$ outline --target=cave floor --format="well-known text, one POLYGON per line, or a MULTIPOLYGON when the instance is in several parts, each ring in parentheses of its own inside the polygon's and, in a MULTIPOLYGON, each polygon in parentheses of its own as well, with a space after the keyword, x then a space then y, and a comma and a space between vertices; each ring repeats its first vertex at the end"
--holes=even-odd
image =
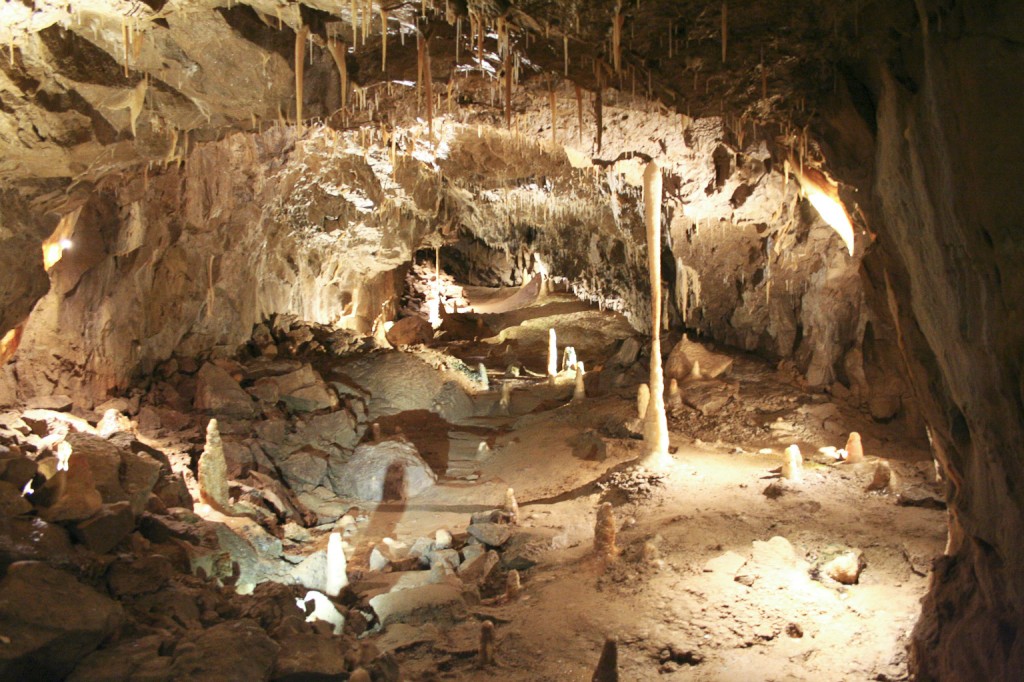
POLYGON ((447 349, 473 366, 483 361, 494 378, 488 391, 475 394, 473 413, 434 429, 433 443, 412 411, 380 418, 385 435, 399 428, 423 450, 447 448, 446 468, 437 485, 407 501, 379 504, 349 540, 354 549, 355 590, 385 591, 400 578, 358 571, 371 547, 386 537, 409 544, 444 527, 457 534, 475 512, 501 507, 507 487, 516 490, 521 520, 512 547, 537 565, 522 572, 523 592, 517 601, 471 606, 472 618, 457 624, 389 625, 376 639, 379 649, 396 653, 407 679, 589 680, 607 635, 618 638, 620 679, 724 680, 899 679, 907 677, 906 647, 933 558, 942 552, 945 536, 944 511, 897 504, 931 489, 934 472, 929 453, 893 425, 877 424, 851 406, 806 391, 784 373, 755 358, 738 354, 726 383, 736 387, 735 398, 709 416, 670 400, 671 462, 660 480, 635 469, 642 443, 620 428, 635 417, 636 386, 646 372, 630 373, 581 402, 571 402, 572 378, 515 377, 511 416, 493 416, 505 362, 511 358, 541 373, 548 326, 556 326, 560 337, 588 340, 579 356, 601 368, 621 319, 556 297, 523 309, 486 316, 497 336, 481 342, 453 342, 447 349), (612 561, 599 560, 593 552, 595 509, 603 500, 613 502, 621 553, 612 561), (866 565, 856 585, 841 585, 819 570, 828 560, 850 549, 861 552, 866 565), (778 498, 764 493, 778 479, 784 447, 797 442, 806 455, 803 481, 779 484, 778 498), (844 445, 848 431, 861 430, 868 460, 859 464, 839 463, 816 448, 844 445), (482 669, 475 664, 480 619, 496 622, 498 667, 482 669), (584 433, 599 433, 607 446, 604 459, 574 456, 574 445, 584 433), (880 455, 895 474, 886 490, 868 492, 880 455))

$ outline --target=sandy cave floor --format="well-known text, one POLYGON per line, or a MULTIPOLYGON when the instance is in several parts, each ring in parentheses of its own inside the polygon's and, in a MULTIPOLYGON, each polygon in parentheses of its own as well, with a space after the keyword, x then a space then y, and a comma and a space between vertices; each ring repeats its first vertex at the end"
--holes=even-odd
MULTIPOLYGON (((355 354, 319 368, 326 378, 378 386, 368 406, 370 421, 378 423, 383 439, 408 439, 438 475, 438 484, 409 499, 376 504, 335 498, 326 502, 359 518, 345 533, 351 586, 360 599, 425 582, 426 572, 369 571, 369 553, 387 538, 409 545, 444 528, 464 543, 471 514, 502 507, 507 487, 515 490, 521 521, 501 555, 527 558, 533 566, 521 572, 523 594, 512 602, 471 604, 463 620, 390 625, 363 635, 398 659, 404 680, 590 681, 606 636, 617 638, 621 680, 907 680, 907 645, 934 558, 942 554, 946 538, 945 510, 905 502, 935 503, 942 496, 926 441, 908 437, 900 425, 878 423, 850 404, 802 388, 792 373, 749 355, 734 352, 732 372, 703 388, 731 398, 706 415, 678 400, 668 400, 672 460, 659 481, 636 467, 643 450, 635 420, 637 386, 647 379, 646 360, 618 369, 609 360, 632 331, 621 316, 589 307, 563 293, 529 297, 524 306, 505 310, 500 301, 514 292, 467 291, 487 304, 482 317, 491 336, 467 341, 448 334, 440 348, 355 354), (438 381, 430 365, 448 354, 488 369, 490 388, 471 392, 469 409, 434 402, 438 381), (573 377, 563 373, 553 384, 543 377, 549 325, 558 329, 559 347, 571 341, 588 368, 586 401, 572 402, 573 377), (596 557, 593 547, 596 509, 604 500, 613 503, 620 554, 610 563, 596 557), (860 551, 866 564, 856 585, 840 585, 817 570, 827 561, 849 549, 860 551), (862 433, 867 461, 843 464, 817 451, 824 446, 843 447, 852 430, 862 433), (476 659, 482 619, 496 623, 498 666, 480 669, 476 659), (784 448, 795 442, 805 455, 804 476, 801 483, 779 481, 784 448), (889 464, 894 478, 886 490, 866 492, 881 458, 889 464), (581 435, 605 443, 605 459, 586 459, 577 445, 581 435), (513 385, 510 415, 495 414, 503 382, 513 385), (525 368, 518 377, 506 374, 512 364, 525 368), (409 354, 423 361, 410 373, 409 354), (764 494, 774 482, 778 496, 764 494)), ((331 525, 311 529, 308 553, 325 548, 331 525)), ((153 442, 172 451, 174 442, 153 442)))
MULTIPOLYGON (((540 378, 515 378, 511 417, 471 416, 450 424, 435 417, 433 430, 413 410, 379 418, 385 437, 397 427, 412 440, 447 437, 446 472, 439 484, 412 499, 373 508, 349 542, 356 550, 350 567, 356 591, 385 591, 399 578, 360 571, 358 562, 385 536, 408 543, 446 527, 458 535, 473 512, 500 507, 507 487, 515 488, 522 519, 514 544, 538 563, 523 573, 523 595, 513 603, 471 607, 472 617, 460 624, 389 625, 376 641, 382 651, 394 651, 408 680, 589 680, 607 635, 619 639, 620 679, 720 680, 899 679, 906 677, 906 646, 933 559, 945 543, 945 512, 897 505, 897 491, 866 492, 879 456, 885 457, 900 481, 892 487, 929 490, 935 475, 929 453, 890 426, 873 423, 857 410, 805 392, 764 362, 741 355, 727 381, 738 387, 738 396, 716 415, 706 417, 678 403, 670 406, 672 461, 661 484, 631 489, 631 479, 600 489, 610 471, 627 471, 642 453, 639 439, 606 437, 606 460, 588 461, 573 455, 573 441, 580 433, 630 421, 635 415, 636 382, 625 382, 579 404, 568 402, 573 382, 564 376, 555 387, 540 378), (596 507, 605 499, 614 503, 621 555, 609 564, 595 557, 592 548, 596 507), (816 568, 848 547, 862 550, 866 565, 858 584, 847 586, 818 575, 816 568), (762 492, 777 478, 784 447, 799 442, 807 458, 803 483, 786 485, 780 498, 770 499, 762 492), (849 430, 863 431, 868 462, 839 465, 814 451, 824 445, 843 446, 849 430), (496 622, 498 668, 478 669, 474 661, 482 618, 496 622), (476 452, 479 441, 489 442, 489 455, 476 452)), ((562 338, 588 339, 580 358, 597 367, 606 358, 593 356, 622 322, 613 316, 559 300, 506 314, 517 327, 511 332, 496 315, 487 322, 520 340, 515 356, 529 369, 542 370, 547 326, 554 320, 562 338)), ((493 377, 490 391, 475 395, 474 415, 491 414, 508 354, 484 343, 453 344, 449 349, 472 366, 482 360, 493 377)))

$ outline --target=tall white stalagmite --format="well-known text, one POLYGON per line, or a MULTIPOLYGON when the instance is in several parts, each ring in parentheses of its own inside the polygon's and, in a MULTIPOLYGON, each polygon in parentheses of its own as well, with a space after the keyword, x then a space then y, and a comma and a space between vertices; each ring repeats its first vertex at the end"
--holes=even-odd
POLYGON ((342 538, 340 533, 330 533, 327 550, 327 564, 325 580, 325 591, 327 595, 334 597, 338 596, 341 590, 348 585, 347 570, 347 563, 342 544, 342 538))
POLYGON ((586 399, 585 383, 584 382, 585 370, 583 362, 578 362, 576 366, 575 383, 574 387, 573 400, 576 401, 586 399))
POLYGON ((547 374, 552 377, 558 374, 558 365, 557 342, 555 329, 551 328, 549 331, 549 342, 548 359, 547 374))
POLYGON ((661 327, 660 320, 662 290, 660 261, 661 253, 661 213, 662 179, 660 167, 652 160, 647 165, 644 174, 644 196, 651 297, 651 323, 652 343, 650 357, 650 400, 645 418, 644 439, 647 456, 644 462, 646 466, 658 468, 668 463, 668 433, 664 397, 664 390, 660 338, 661 327))

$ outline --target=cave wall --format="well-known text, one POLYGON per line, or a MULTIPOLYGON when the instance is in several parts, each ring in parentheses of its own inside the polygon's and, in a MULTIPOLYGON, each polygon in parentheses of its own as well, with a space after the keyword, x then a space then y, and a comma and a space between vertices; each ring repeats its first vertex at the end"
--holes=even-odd
MULTIPOLYGON (((60 394, 72 396, 83 407, 127 388, 131 380, 148 374, 157 363, 175 354, 230 353, 249 337, 254 324, 275 313, 292 314, 305 320, 369 331, 373 320, 399 292, 400 280, 390 273, 408 260, 428 225, 397 205, 376 213, 365 208, 366 197, 343 196, 333 183, 347 174, 373 194, 373 172, 361 156, 333 146, 330 136, 306 140, 297 151, 293 132, 287 128, 275 128, 261 135, 239 134, 219 142, 199 145, 180 167, 172 166, 90 194, 72 236, 74 245, 51 270, 51 288, 32 310, 17 356, 0 373, 0 403, 7 404, 41 395, 60 394)), ((27 253, 38 259, 38 242, 27 253)), ((33 300, 22 292, 20 301, 33 300)))
POLYGON ((916 20, 897 40, 860 64, 878 112, 870 122, 876 129, 872 216, 878 231, 878 248, 866 275, 897 329, 903 360, 913 380, 938 458, 950 483, 950 541, 946 556, 937 562, 932 585, 914 634, 912 653, 919 680, 1017 680, 1024 669, 1024 470, 1021 445, 1024 434, 1024 377, 1022 373, 1024 272, 1021 268, 1024 205, 1019 198, 1019 185, 1024 169, 1024 136, 1020 135, 1019 114, 1024 108, 1024 30, 1024 8, 1018 2, 919 3, 901 8, 916 20))

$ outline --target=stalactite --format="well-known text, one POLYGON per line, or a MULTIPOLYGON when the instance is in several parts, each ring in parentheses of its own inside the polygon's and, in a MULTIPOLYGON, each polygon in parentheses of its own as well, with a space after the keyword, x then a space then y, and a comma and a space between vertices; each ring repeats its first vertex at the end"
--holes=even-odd
POLYGON ((309 33, 309 28, 304 25, 296 32, 294 53, 295 61, 295 80, 296 102, 296 126, 299 131, 302 132, 303 118, 302 114, 303 106, 303 90, 304 68, 304 61, 306 45, 305 41, 309 33))
POLYGON ((564 70, 564 76, 567 77, 569 76, 569 66, 570 62, 569 57, 569 40, 568 35, 563 35, 563 48, 564 70))
POLYGON ((600 71, 599 59, 598 64, 597 88, 595 94, 594 106, 596 122, 596 151, 599 153, 602 147, 603 121, 603 99, 602 95, 603 87, 603 75, 600 71))
POLYGON ((127 19, 123 17, 121 22, 123 46, 123 65, 124 75, 127 79, 129 75, 129 35, 127 19))
POLYGON ((341 108, 344 109, 348 106, 348 63, 344 57, 348 52, 348 45, 339 40, 329 40, 327 44, 328 51, 331 52, 335 64, 338 68, 338 76, 340 80, 341 92, 341 108))
POLYGON ((358 46, 358 27, 357 0, 351 0, 350 5, 350 19, 353 36, 353 45, 358 46))
POLYGON ((668 434, 665 408, 660 336, 661 288, 661 219, 662 177, 660 169, 653 160, 647 165, 644 175, 644 199, 651 295, 651 334, 652 338, 650 368, 650 386, 651 400, 647 410, 644 434, 647 453, 646 464, 659 469, 666 463, 668 452, 668 434))
POLYGON ((553 88, 550 92, 551 123, 551 128, 552 144, 557 146, 557 97, 556 92, 553 88))
POLYGON ((387 27, 388 23, 388 10, 382 7, 380 8, 381 26, 382 65, 381 69, 383 73, 386 69, 387 53, 388 31, 387 27))
POLYGON ((425 42, 421 33, 417 32, 417 77, 416 81, 417 107, 417 115, 419 112, 419 107, 422 96, 424 81, 425 42))
POLYGON ((511 130, 511 122, 512 72, 511 55, 506 52, 504 63, 505 78, 504 85, 504 98, 506 127, 511 130))
POLYGON ((483 16, 478 14, 477 17, 477 58, 479 66, 483 71, 483 54, 484 32, 483 16))
POLYGON ((366 0, 362 15, 363 22, 362 37, 362 45, 365 46, 372 28, 372 0, 366 0))
POLYGON ((583 111, 583 105, 582 90, 580 86, 576 84, 575 89, 575 93, 577 102, 578 114, 578 144, 582 145, 583 119, 584 118, 583 111))
POLYGON ((621 0, 616 4, 615 14, 613 20, 612 43, 613 63, 615 74, 621 74, 621 30, 624 23, 625 17, 622 13, 621 0))
POLYGON ((727 56, 728 28, 728 6, 727 1, 723 0, 721 14, 721 43, 722 41, 721 52, 722 62, 725 63, 727 56))
POLYGON ((429 44, 425 37, 422 42, 423 47, 424 61, 423 65, 426 89, 425 93, 426 99, 426 113, 428 125, 428 144, 433 146, 434 142, 433 126, 434 106, 432 83, 432 77, 429 44))

